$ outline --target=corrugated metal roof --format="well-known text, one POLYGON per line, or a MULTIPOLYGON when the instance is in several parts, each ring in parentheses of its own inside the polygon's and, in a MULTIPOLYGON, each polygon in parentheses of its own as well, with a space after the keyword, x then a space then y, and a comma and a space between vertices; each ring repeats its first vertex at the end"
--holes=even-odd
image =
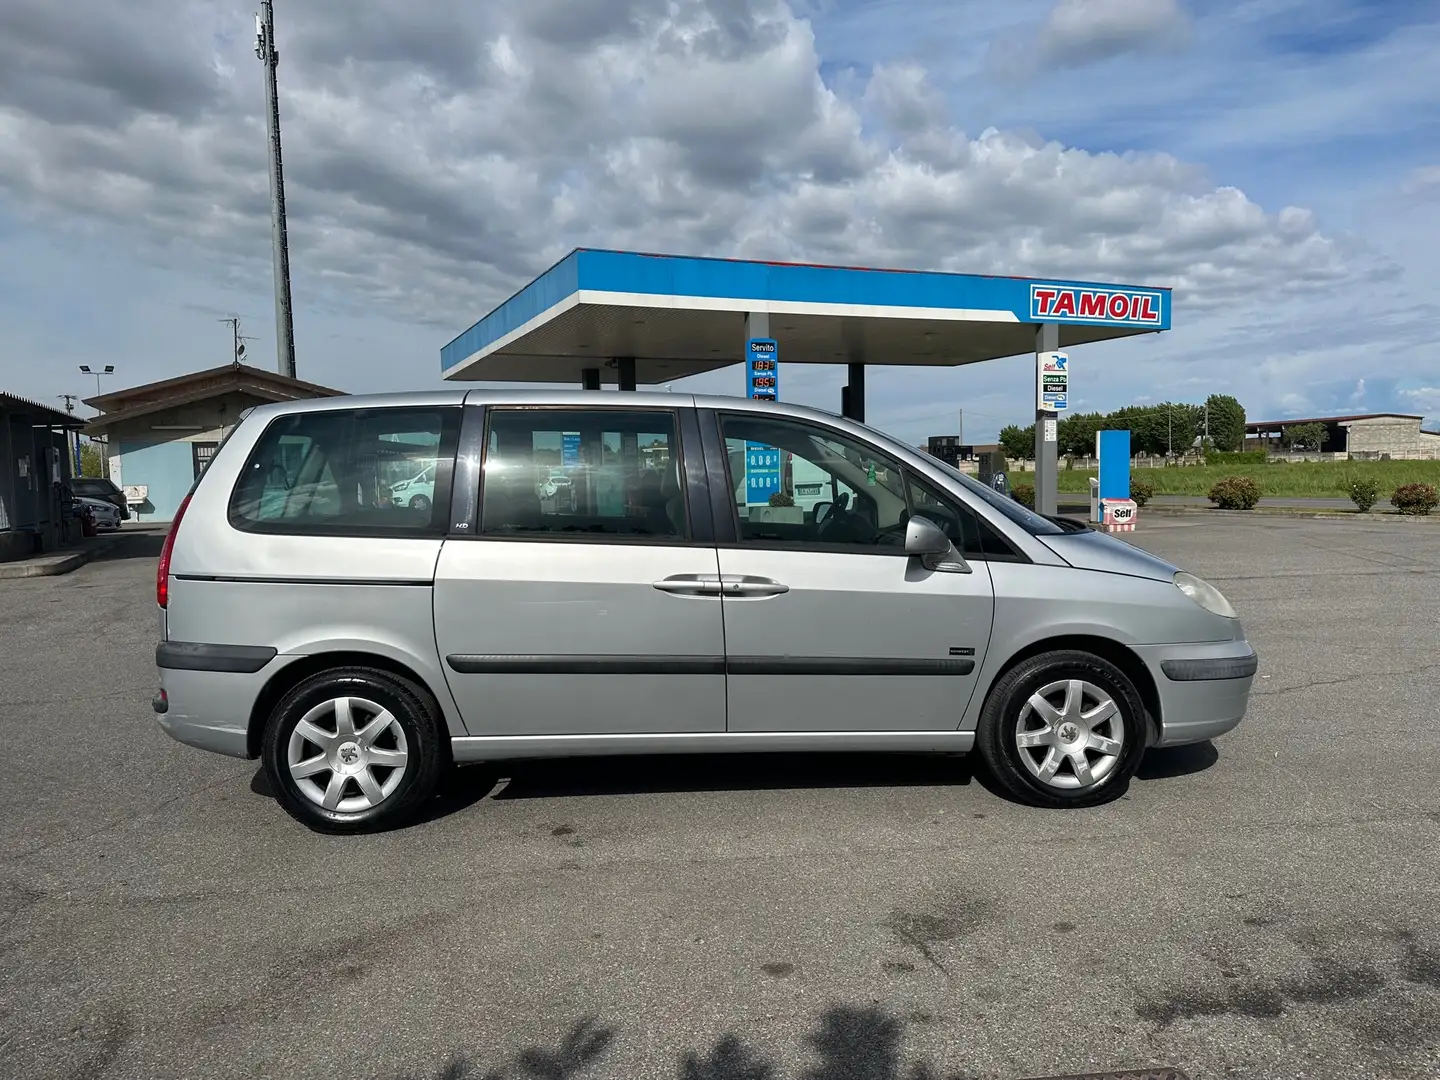
POLYGON ((84 428, 86 422, 83 418, 21 396, 0 391, 0 407, 29 411, 58 426, 74 429, 84 428))

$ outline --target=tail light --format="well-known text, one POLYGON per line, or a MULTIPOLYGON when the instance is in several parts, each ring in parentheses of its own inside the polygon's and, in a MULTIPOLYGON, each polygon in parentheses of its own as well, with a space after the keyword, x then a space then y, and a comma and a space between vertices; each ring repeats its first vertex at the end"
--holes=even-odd
POLYGON ((168 586, 171 558, 175 539, 192 495, 187 494, 176 511, 170 528, 164 540, 157 568, 156 579, 156 596, 158 606, 163 609, 168 606, 168 586))

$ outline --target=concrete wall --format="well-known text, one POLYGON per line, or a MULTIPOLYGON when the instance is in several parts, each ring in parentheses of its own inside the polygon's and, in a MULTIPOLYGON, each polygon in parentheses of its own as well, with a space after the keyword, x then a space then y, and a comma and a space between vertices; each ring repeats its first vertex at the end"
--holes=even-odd
POLYGON ((193 457, 190 440, 162 440, 119 437, 112 442, 112 462, 118 462, 119 469, 112 468, 112 479, 118 486, 145 485, 148 489, 146 502, 131 506, 138 521, 166 522, 170 520, 194 482, 193 457))
POLYGON ((1389 453, 1393 455, 1413 455, 1428 449, 1436 449, 1440 439, 1431 440, 1422 437, 1419 420, 1386 417, 1353 421, 1345 425, 1348 430, 1348 442, 1345 448, 1349 453, 1389 453))

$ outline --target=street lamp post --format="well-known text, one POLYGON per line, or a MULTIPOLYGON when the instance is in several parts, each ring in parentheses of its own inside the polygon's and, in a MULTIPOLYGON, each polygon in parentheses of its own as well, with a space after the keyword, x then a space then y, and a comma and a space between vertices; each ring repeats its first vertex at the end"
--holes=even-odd
MULTIPOLYGON (((97 398, 101 393, 101 381, 102 377, 115 374, 115 365, 105 365, 101 367, 93 368, 88 365, 79 365, 79 370, 83 373, 96 376, 97 398)), ((101 477, 108 477, 109 473, 107 456, 102 449, 100 453, 101 471, 101 477)), ((100 416, 101 410, 96 406, 96 415, 100 416)), ((92 437, 92 443, 102 441, 92 437)))

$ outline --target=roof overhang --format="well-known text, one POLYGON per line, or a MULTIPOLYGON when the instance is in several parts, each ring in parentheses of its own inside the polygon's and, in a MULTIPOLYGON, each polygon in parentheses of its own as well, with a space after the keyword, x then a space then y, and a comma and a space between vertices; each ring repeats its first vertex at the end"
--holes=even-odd
POLYGON ((296 400, 295 394, 267 383, 238 381, 178 395, 114 413, 105 413, 88 421, 85 426, 85 434, 92 436, 104 434, 111 429, 137 419, 179 407, 237 394, 254 399, 256 404, 296 400))
POLYGON ((1170 328, 1171 293, 1165 288, 1081 282, 680 257, 582 249, 573 252, 442 349, 441 366, 444 379, 580 383, 584 368, 614 368, 617 358, 634 358, 638 383, 658 383, 738 364, 743 358, 747 314, 764 312, 784 363, 862 363, 878 365, 953 366, 1034 352, 1037 323, 1058 323, 1061 348, 1165 330, 1170 328))

